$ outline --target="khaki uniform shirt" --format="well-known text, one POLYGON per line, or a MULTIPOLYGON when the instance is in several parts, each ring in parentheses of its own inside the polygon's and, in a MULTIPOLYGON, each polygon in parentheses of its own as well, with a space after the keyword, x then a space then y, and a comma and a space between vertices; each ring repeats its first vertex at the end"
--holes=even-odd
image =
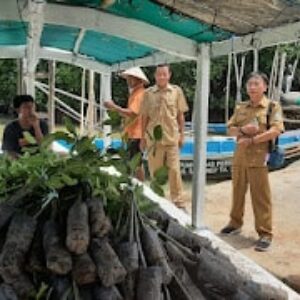
MULTIPOLYGON (((144 116, 150 118, 147 126, 146 131, 153 135, 153 130, 156 125, 161 125, 162 129, 163 135, 161 142, 162 145, 178 145, 179 134, 179 130, 177 118, 179 113, 188 111, 188 107, 183 92, 181 88, 175 85, 168 84, 165 89, 159 89, 156 85, 147 89, 145 93, 143 103, 142 101, 141 114, 144 116)), ((146 134, 147 144, 149 145, 150 141, 147 132, 146 134)))
MULTIPOLYGON (((267 129, 267 115, 268 107, 270 100, 264 96, 257 107, 252 106, 250 101, 243 102, 237 105, 234 113, 228 123, 228 128, 233 127, 241 127, 249 123, 258 124, 259 128, 259 133, 265 132, 267 129)), ((269 142, 263 142, 265 143, 252 144, 245 148, 238 145, 234 154, 233 165, 241 165, 249 167, 258 167, 265 166, 267 157, 268 150, 268 146, 269 142)), ((279 102, 273 102, 272 107, 271 114, 269 118, 269 124, 270 128, 276 128, 281 132, 285 131, 284 130, 282 111, 279 102)))

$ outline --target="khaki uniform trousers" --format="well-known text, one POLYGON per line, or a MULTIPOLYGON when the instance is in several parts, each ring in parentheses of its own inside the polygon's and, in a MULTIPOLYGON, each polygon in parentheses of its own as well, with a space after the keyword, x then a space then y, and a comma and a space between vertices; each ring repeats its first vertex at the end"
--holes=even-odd
POLYGON ((148 162, 149 170, 152 177, 155 171, 164 165, 168 167, 168 176, 170 193, 171 197, 171 201, 178 206, 184 206, 184 202, 182 196, 183 196, 182 177, 181 179, 180 164, 179 151, 178 146, 173 146, 155 145, 155 151, 151 150, 148 155, 148 162))
POLYGON ((272 237, 272 211, 271 194, 268 175, 268 171, 267 167, 255 167, 237 166, 233 166, 232 180, 233 188, 233 198, 230 216, 231 217, 230 224, 232 227, 238 228, 242 226, 245 207, 245 196, 249 182, 250 188, 250 192, 255 221, 255 228, 259 236, 263 236, 272 237))

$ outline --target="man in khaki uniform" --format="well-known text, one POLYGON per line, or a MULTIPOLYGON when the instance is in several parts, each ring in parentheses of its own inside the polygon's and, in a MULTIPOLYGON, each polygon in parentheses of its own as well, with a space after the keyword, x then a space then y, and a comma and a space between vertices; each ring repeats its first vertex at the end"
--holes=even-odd
POLYGON ((185 121, 184 114, 188 109, 187 103, 181 88, 175 85, 171 85, 169 82, 171 76, 171 72, 168 65, 161 65, 156 68, 155 75, 156 85, 153 86, 146 90, 143 101, 141 111, 143 117, 141 149, 148 148, 148 163, 151 175, 152 177, 156 170, 165 165, 168 167, 168 173, 171 198, 172 202, 179 207, 184 208, 182 180, 180 170, 180 166, 179 149, 182 145, 184 140, 184 125, 185 121), (156 146, 154 152, 153 143, 147 134, 153 135, 153 130, 156 125, 161 125, 163 134, 162 140, 156 146))
POLYGON ((232 172, 233 194, 232 205, 229 224, 221 230, 221 233, 226 234, 238 233, 243 224, 243 219, 245 204, 245 196, 249 182, 255 221, 255 228, 259 236, 259 239, 256 244, 255 250, 260 251, 266 251, 271 244, 272 238, 272 213, 271 194, 268 176, 267 159, 268 161, 268 145, 270 141, 277 137, 280 133, 284 131, 283 121, 281 108, 278 102, 272 102, 271 107, 272 108, 269 123, 270 128, 267 130, 267 113, 270 101, 264 94, 267 89, 267 84, 268 80, 265 74, 261 73, 251 73, 247 82, 247 90, 250 100, 240 103, 236 106, 235 111, 228 123, 228 131, 229 135, 237 137, 237 147, 234 155, 232 172))

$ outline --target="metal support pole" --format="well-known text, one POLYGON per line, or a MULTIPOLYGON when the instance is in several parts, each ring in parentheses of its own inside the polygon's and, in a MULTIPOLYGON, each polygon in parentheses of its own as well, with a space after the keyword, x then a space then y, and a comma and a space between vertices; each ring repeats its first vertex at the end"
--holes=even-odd
POLYGON ((43 0, 35 1, 31 0, 33 1, 28 1, 28 9, 29 13, 28 20, 29 20, 28 25, 29 27, 27 39, 27 45, 25 53, 26 58, 23 65, 24 69, 24 76, 25 92, 35 97, 35 73, 36 67, 38 63, 38 54, 40 42, 40 38, 42 33, 44 18, 44 13, 45 1, 43 0))
POLYGON ((285 67, 287 54, 288 53, 284 52, 281 54, 280 63, 280 67, 279 71, 278 82, 277 91, 274 99, 273 100, 279 101, 281 93, 282 93, 282 89, 284 74, 285 67))
POLYGON ((49 131, 52 132, 55 130, 55 82, 56 66, 56 62, 54 61, 49 61, 48 63, 49 85, 48 104, 48 117, 49 131))
POLYGON ((254 72, 258 72, 259 68, 259 51, 256 47, 254 50, 253 48, 253 55, 254 59, 253 66, 253 70, 254 72))
POLYGON ((94 107, 95 101, 94 82, 94 71, 90 70, 89 71, 89 79, 88 98, 88 102, 89 100, 87 112, 88 130, 88 134, 89 136, 93 135, 94 131, 94 107))
POLYGON ((197 70, 196 101, 194 106, 195 112, 195 122, 194 141, 195 145, 194 158, 193 186, 192 187, 192 224, 195 228, 199 228, 203 226, 204 205, 206 177, 206 156, 207 134, 208 112, 210 76, 210 61, 209 46, 206 44, 201 44, 201 54, 197 60, 197 70))
MULTIPOLYGON (((112 97, 111 82, 111 73, 107 73, 109 74, 101 74, 101 88, 100 92, 101 92, 100 100, 100 104, 101 106, 103 105, 103 101, 108 100, 110 100, 112 97)), ((104 147, 106 148, 110 145, 111 141, 110 135, 111 131, 111 126, 107 125, 104 125, 103 128, 104 147)), ((106 111, 104 113, 104 119, 102 119, 102 121, 106 120, 108 117, 106 111)))
POLYGON ((229 119, 229 108, 230 90, 231 77, 232 61, 232 53, 228 54, 228 68, 227 72, 226 87, 225 107, 225 123, 227 123, 229 119))
POLYGON ((80 135, 84 135, 85 131, 84 116, 84 103, 83 99, 85 99, 86 95, 86 70, 84 69, 82 70, 81 85, 81 94, 82 100, 81 98, 81 103, 80 116, 81 114, 80 121, 80 135))

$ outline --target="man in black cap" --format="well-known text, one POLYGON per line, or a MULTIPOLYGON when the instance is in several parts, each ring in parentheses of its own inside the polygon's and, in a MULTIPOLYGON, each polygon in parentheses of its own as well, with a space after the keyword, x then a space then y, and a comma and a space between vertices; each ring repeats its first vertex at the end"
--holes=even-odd
POLYGON ((35 105, 33 97, 29 95, 17 95, 13 101, 13 105, 18 115, 18 119, 14 120, 7 124, 4 130, 2 142, 2 150, 8 153, 11 157, 16 158, 22 153, 22 148, 28 145, 23 133, 27 131, 35 138, 38 144, 40 143, 44 135, 48 134, 48 126, 46 122, 38 118, 35 108, 35 105))

